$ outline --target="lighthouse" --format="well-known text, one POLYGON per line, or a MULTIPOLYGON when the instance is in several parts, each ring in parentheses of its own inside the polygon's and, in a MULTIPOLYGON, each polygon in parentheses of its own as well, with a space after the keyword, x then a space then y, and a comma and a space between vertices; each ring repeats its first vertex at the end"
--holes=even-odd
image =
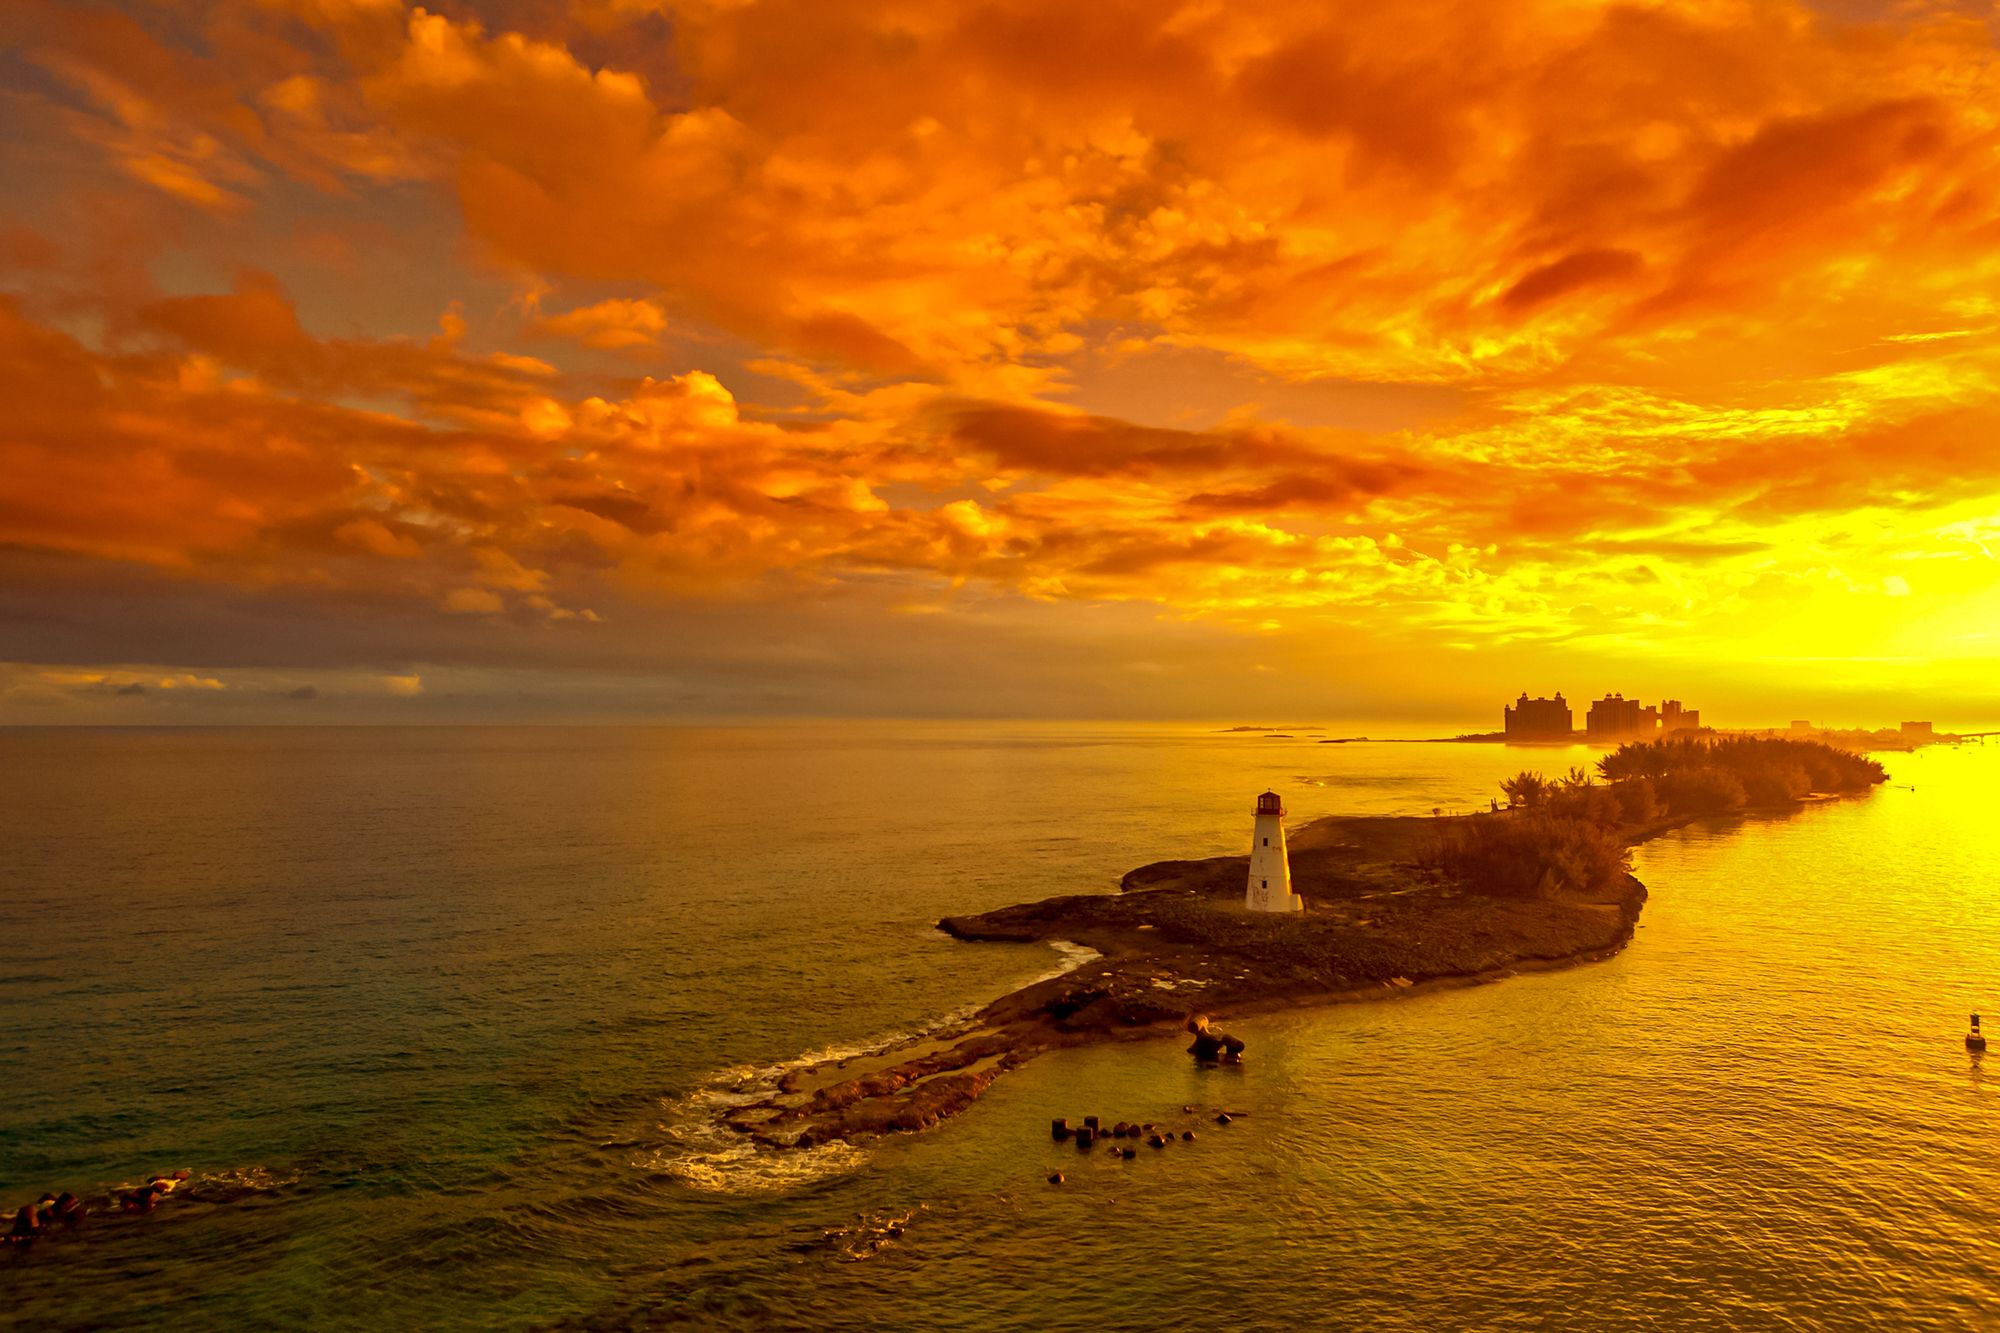
POLYGON ((1276 792, 1268 791, 1257 798, 1245 905, 1249 910, 1267 912, 1303 912, 1303 901, 1292 889, 1282 818, 1286 813, 1276 792))

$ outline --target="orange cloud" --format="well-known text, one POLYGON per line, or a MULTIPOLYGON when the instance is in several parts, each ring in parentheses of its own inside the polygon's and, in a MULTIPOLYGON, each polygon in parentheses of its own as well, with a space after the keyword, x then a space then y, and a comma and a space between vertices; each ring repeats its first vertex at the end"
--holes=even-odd
POLYGON ((590 305, 542 317, 535 322, 535 331, 552 336, 575 339, 589 346, 610 350, 653 347, 668 325, 666 314, 652 301, 613 298, 590 305))
POLYGON ((1779 0, 1675 6, 1436 0, 1386 7, 998 3, 969 9, 877 1, 418 7, 391 0, 231 3, 131 15, 39 2, 23 8, 35 134, 80 160, 4 234, 0 543, 217 587, 395 607, 466 632, 612 637, 621 615, 669 604, 996 597, 1044 608, 1126 602, 1246 630, 1281 615, 1421 643, 1637 645, 1763 633, 1756 609, 1810 602, 1838 644, 1883 631, 1874 601, 1981 603, 1988 562, 1967 538, 2000 511, 1987 457, 1996 404, 1993 50, 1982 24, 1926 9, 1863 25, 1779 0), (1393 429, 1263 400, 1315 385, 1410 393, 1431 406, 1393 429), (104 200, 153 200, 180 229, 139 255, 60 224, 104 200), (1134 347, 1211 377, 1104 408, 1091 386, 1134 347), (364 262, 339 281, 305 259, 342 240, 364 262))

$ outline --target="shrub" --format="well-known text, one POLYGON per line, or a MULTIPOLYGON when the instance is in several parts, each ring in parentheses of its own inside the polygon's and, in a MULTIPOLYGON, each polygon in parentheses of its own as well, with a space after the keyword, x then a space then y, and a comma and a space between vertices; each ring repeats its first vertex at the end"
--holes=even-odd
POLYGON ((1531 808, 1541 805, 1554 788, 1540 773, 1524 770, 1513 777, 1502 781, 1501 788, 1510 806, 1531 808))
POLYGON ((1746 771, 1741 778, 1748 803, 1756 805, 1770 805, 1786 803, 1807 795, 1814 785, 1804 769, 1798 765, 1766 764, 1746 771))
POLYGON ((1478 891, 1511 897, 1550 896, 1564 891, 1580 893, 1603 889, 1630 871, 1630 854, 1615 828, 1541 811, 1514 811, 1468 817, 1443 833, 1428 860, 1432 867, 1478 891))
POLYGON ((1599 774, 1613 782, 1643 777, 1657 780, 1671 773, 1702 769, 1727 771, 1746 781, 1751 775, 1765 769, 1798 770, 1808 783, 1807 789, 1829 792, 1862 790, 1886 780, 1886 773, 1878 761, 1819 741, 1776 737, 1717 737, 1701 734, 1671 736, 1623 745, 1599 761, 1599 774))
POLYGON ((1605 827, 1615 827, 1624 822, 1621 803, 1614 786, 1603 786, 1586 783, 1566 786, 1553 792, 1547 799, 1546 807, 1551 815, 1605 827))
POLYGON ((1734 774, 1719 769, 1695 768, 1670 771, 1654 781, 1655 791, 1672 815, 1691 815, 1724 813, 1742 808, 1748 802, 1744 785, 1734 774))
POLYGON ((1644 824, 1659 819, 1663 813, 1651 779, 1637 776, 1617 783, 1608 788, 1618 803, 1622 821, 1629 824, 1644 824))

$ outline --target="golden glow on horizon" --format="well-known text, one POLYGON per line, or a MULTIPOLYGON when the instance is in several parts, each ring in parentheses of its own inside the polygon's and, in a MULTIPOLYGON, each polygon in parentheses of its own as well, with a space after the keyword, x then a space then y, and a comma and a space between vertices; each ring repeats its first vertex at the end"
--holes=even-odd
POLYGON ((1551 688, 1674 691, 1747 724, 1918 690, 1964 712, 1991 698, 2000 612, 1999 120, 1989 24, 1952 4, 1602 3, 1417 0, 1334 15, 1319 3, 926 6, 890 0, 459 2, 256 0, 122 7, 32 0, 22 6, 9 178, 33 183, 5 206, 0 307, 0 585, 24 630, 0 668, 0 722, 125 684, 285 671, 378 698, 437 663, 544 680, 675 674, 694 708, 712 681, 755 674, 792 705, 966 708, 1071 653, 1165 712, 1231 713, 1249 676, 1294 711, 1330 690, 1329 715, 1551 688), (924 662, 964 660, 955 680, 891 659, 921 624, 924 662))

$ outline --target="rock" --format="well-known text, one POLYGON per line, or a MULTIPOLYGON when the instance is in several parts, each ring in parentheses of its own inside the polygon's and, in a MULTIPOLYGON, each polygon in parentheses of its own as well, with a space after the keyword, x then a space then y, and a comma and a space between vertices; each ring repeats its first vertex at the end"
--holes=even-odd
POLYGON ((1075 1145, 1081 1150, 1088 1150, 1096 1139, 1096 1132, 1092 1129, 1087 1127, 1075 1131, 1075 1145))
POLYGON ((1072 1131, 1066 1118, 1060 1118, 1051 1121, 1051 1132, 1053 1140, 1060 1141, 1069 1137, 1072 1131))
POLYGON ((1184 1142, 1190 1142, 1195 1140, 1196 1136, 1195 1132, 1191 1130, 1182 1131, 1181 1138, 1184 1142))
POLYGON ((1084 1117, 1084 1126, 1095 1132, 1099 1127, 1099 1117, 1093 1115, 1084 1117))
POLYGON ((1240 1039, 1212 1028, 1206 1016, 1191 1012, 1186 1023, 1187 1030, 1196 1035, 1195 1039, 1186 1050, 1199 1061, 1238 1060, 1246 1044, 1240 1039))
POLYGON ((1149 1146, 1156 1149, 1161 1149, 1167 1146, 1167 1140, 1160 1135, 1154 1134, 1147 1141, 1149 1146))
POLYGON ((1125 1160, 1133 1160, 1136 1156, 1136 1150, 1128 1146, 1122 1150, 1121 1156, 1125 1160))
POLYGON ((802 1149, 811 1149, 814 1145, 814 1140, 812 1134, 808 1132, 799 1135, 794 1142, 793 1146, 802 1149))
POLYGON ((1220 1125, 1227 1125, 1232 1122, 1232 1118, 1226 1111, 1218 1114, 1215 1118, 1216 1123, 1220 1125))
POLYGON ((1047 1178, 1048 1182, 1052 1184, 1061 1184, 1065 1182, 1066 1178, 1065 1174, 1059 1170, 1051 1173, 1047 1178))

